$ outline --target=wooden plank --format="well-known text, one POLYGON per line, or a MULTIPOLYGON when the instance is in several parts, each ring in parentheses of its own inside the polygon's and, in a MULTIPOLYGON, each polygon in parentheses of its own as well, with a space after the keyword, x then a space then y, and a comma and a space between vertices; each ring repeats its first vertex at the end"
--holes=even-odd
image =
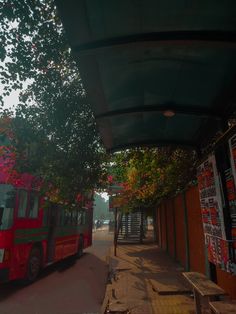
POLYGON ((220 314, 236 314, 236 301, 214 301, 216 302, 211 302, 209 303, 210 307, 213 312, 213 313, 220 314))
POLYGON ((191 292, 191 289, 187 287, 181 282, 180 278, 177 277, 172 274, 168 274, 165 273, 161 274, 157 274, 155 275, 155 279, 150 279, 151 287, 152 285, 153 290, 157 292, 161 295, 172 295, 187 294, 191 292))
POLYGON ((183 275, 192 286, 193 288, 197 290, 200 295, 204 297, 205 296, 209 296, 207 297, 213 296, 224 295, 226 294, 224 290, 217 285, 206 277, 206 276, 200 273, 194 272, 184 272, 183 275))

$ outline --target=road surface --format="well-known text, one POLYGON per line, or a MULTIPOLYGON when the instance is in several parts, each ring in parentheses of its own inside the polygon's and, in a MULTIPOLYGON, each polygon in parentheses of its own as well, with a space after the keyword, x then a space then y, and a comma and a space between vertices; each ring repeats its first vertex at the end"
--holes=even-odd
POLYGON ((43 271, 41 276, 36 282, 29 286, 23 287, 17 283, 13 283, 1 284, 0 289, 0 313, 4 314, 99 314, 104 295, 108 269, 105 259, 109 248, 112 242, 112 234, 108 233, 107 229, 98 229, 93 234, 94 238, 92 247, 85 250, 84 254, 77 262, 70 258, 49 267, 43 271))

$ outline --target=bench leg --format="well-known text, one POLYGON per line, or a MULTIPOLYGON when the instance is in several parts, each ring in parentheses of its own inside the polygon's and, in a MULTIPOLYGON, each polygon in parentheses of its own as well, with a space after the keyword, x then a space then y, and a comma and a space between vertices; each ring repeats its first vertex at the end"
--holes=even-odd
POLYGON ((201 305, 199 293, 194 289, 193 288, 194 298, 195 304, 195 308, 196 314, 200 314, 202 313, 201 309, 201 305))

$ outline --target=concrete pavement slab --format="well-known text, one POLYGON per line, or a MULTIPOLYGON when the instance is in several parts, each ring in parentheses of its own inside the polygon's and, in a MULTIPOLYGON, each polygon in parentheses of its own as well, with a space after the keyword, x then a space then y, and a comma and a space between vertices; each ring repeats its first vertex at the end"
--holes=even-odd
POLYGON ((108 258, 109 262, 110 277, 106 292, 102 313, 125 313, 136 314, 140 313, 145 314, 165 314, 177 313, 182 314, 186 313, 191 314, 195 313, 193 298, 191 297, 189 288, 184 285, 181 273, 184 270, 176 263, 164 252, 153 243, 145 243, 143 244, 127 244, 119 245, 117 249, 117 258, 113 254, 113 248, 110 249, 110 254, 108 258), (158 290, 165 291, 172 295, 164 295, 158 292, 158 290), (182 296, 181 293, 188 293, 182 296))

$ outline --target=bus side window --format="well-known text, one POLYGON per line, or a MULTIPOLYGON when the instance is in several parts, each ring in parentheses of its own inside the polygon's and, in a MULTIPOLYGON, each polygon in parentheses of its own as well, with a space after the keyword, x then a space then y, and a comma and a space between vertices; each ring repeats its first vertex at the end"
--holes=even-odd
POLYGON ((70 215, 70 223, 68 224, 73 225, 73 212, 71 210, 70 215))
POLYGON ((23 190, 19 190, 19 201, 18 216, 19 218, 23 218, 26 217, 27 201, 28 194, 27 191, 23 190))
POLYGON ((77 213, 78 215, 77 210, 73 210, 72 213, 72 223, 73 225, 77 225, 77 213))
POLYGON ((64 225, 70 225, 71 223, 71 212, 67 210, 65 210, 65 211, 64 225))
POLYGON ((37 218, 38 216, 39 200, 39 198, 37 194, 32 192, 31 192, 29 200, 29 218, 37 218))
POLYGON ((43 226, 48 226, 48 213, 49 215, 48 211, 49 213, 48 207, 45 207, 43 211, 43 226))
POLYGON ((80 225, 85 225, 86 223, 86 213, 83 209, 82 211, 79 211, 78 214, 77 224, 80 225))
POLYGON ((86 223, 86 211, 83 211, 82 214, 82 223, 81 224, 85 225, 86 223))
POLYGON ((78 211, 77 221, 77 225, 81 225, 82 223, 81 224, 82 220, 82 211, 78 211))
POLYGON ((60 214, 60 218, 59 225, 62 226, 64 225, 65 219, 65 211, 64 207, 60 205, 59 208, 60 214))

